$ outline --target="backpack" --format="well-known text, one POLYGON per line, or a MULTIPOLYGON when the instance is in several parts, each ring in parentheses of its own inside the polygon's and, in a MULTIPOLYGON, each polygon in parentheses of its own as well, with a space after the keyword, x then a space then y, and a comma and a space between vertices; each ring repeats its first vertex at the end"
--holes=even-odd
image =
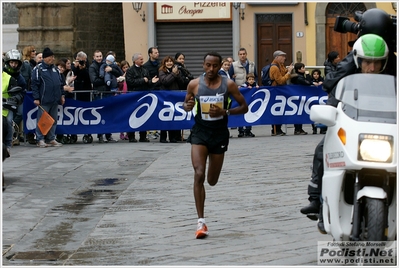
POLYGON ((264 66, 261 71, 262 83, 263 86, 271 86, 273 82, 270 77, 270 69, 272 65, 277 66, 277 64, 269 64, 265 66, 264 66))

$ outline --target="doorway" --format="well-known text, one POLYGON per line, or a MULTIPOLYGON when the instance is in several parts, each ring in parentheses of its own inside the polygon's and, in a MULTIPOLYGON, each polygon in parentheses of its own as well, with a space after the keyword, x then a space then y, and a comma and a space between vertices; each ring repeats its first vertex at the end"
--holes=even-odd
POLYGON ((257 38, 258 42, 257 47, 257 59, 258 83, 262 82, 261 81, 261 70, 265 65, 270 64, 273 60, 273 52, 277 50, 281 50, 287 53, 286 64, 288 65, 293 62, 292 43, 292 14, 263 14, 261 15, 257 15, 257 38))

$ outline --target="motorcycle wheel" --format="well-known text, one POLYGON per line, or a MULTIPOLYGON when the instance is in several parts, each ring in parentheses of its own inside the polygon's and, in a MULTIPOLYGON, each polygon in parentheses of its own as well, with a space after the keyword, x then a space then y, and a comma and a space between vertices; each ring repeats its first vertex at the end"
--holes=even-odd
POLYGON ((362 229, 361 240, 366 241, 386 241, 385 232, 385 220, 388 216, 383 214, 385 214, 385 204, 383 200, 370 198, 365 197, 364 201, 365 201, 364 207, 364 211, 362 225, 362 229))

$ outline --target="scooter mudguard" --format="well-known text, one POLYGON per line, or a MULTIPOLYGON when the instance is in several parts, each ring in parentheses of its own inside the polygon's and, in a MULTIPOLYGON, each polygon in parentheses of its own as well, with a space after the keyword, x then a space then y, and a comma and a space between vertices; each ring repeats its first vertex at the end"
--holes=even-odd
POLYGON ((357 200, 359 200, 364 196, 376 199, 385 199, 387 198, 387 194, 383 189, 379 187, 370 186, 366 186, 357 192, 357 200))

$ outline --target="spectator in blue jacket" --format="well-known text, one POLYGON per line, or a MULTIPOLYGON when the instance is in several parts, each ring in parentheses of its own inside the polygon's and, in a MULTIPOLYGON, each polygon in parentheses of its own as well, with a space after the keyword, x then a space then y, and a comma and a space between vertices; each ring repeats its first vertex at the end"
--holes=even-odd
POLYGON ((36 106, 40 106, 37 113, 37 122, 39 122, 43 113, 42 108, 54 119, 54 123, 47 134, 44 136, 37 125, 36 129, 37 147, 44 148, 50 146, 59 147, 63 145, 55 140, 55 134, 58 116, 58 104, 65 105, 64 87, 65 83, 58 69, 54 64, 54 54, 47 46, 43 51, 43 61, 34 68, 32 72, 31 85, 33 99, 36 106), (47 142, 45 144, 45 137, 47 142))

